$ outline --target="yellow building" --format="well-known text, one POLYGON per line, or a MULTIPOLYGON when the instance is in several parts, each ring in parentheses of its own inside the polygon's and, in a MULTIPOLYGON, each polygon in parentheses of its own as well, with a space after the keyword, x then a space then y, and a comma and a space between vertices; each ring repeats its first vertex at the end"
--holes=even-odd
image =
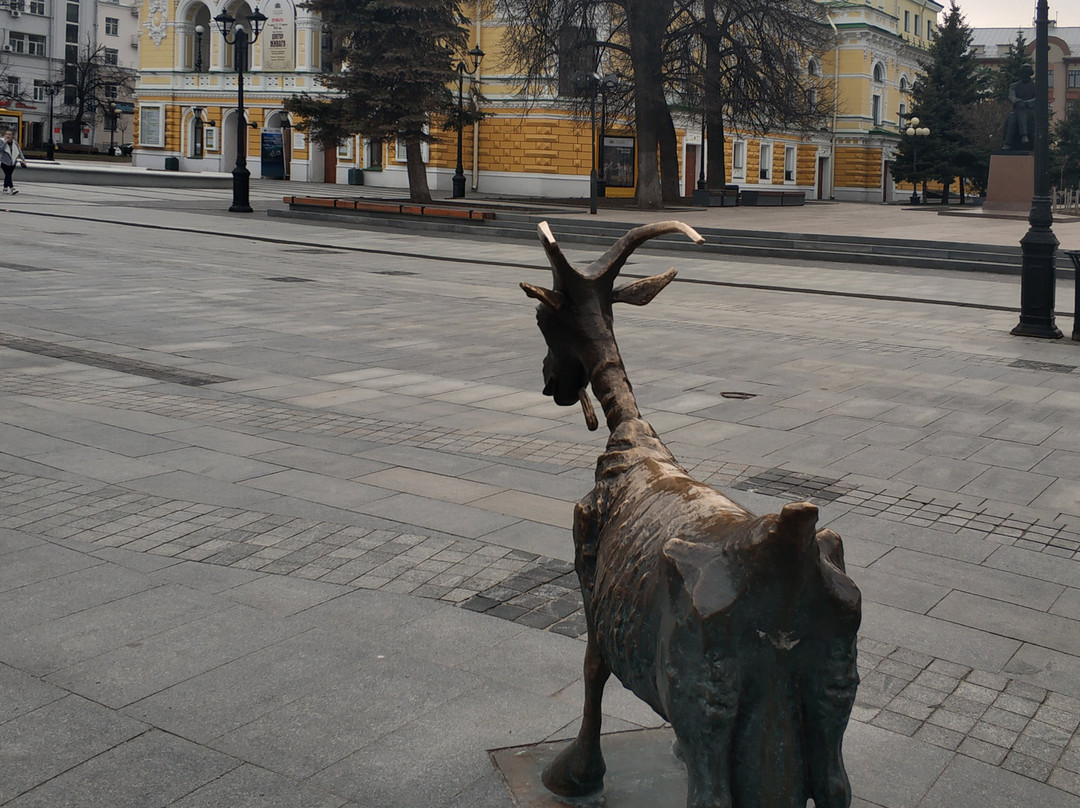
MULTIPOLYGON (((932 0, 868 0, 864 2, 823 2, 838 39, 835 49, 808 59, 805 68, 836 89, 835 98, 820 99, 831 111, 826 129, 812 134, 778 133, 767 137, 732 135, 724 144, 730 181, 745 188, 801 190, 810 198, 890 202, 895 191, 887 170, 898 143, 899 123, 909 104, 907 96, 942 6, 932 0)), ((227 45, 212 19, 224 10, 241 21, 254 10, 246 2, 218 4, 210 0, 143 0, 141 63, 136 107, 137 127, 134 160, 137 165, 193 171, 231 171, 237 156, 237 77, 233 48, 227 45)), ((244 76, 248 162, 252 175, 397 188, 408 187, 403 147, 355 138, 337 148, 324 151, 296 130, 282 106, 291 94, 319 91, 323 36, 320 19, 289 0, 272 0, 260 9, 270 20, 246 60, 244 76)), ((488 117, 464 133, 464 167, 469 187, 483 192, 549 197, 588 196, 591 134, 588 122, 572 116, 556 96, 524 107, 515 93, 515 69, 500 57, 503 26, 498 19, 479 18, 470 31, 470 46, 477 45, 487 54, 473 78, 483 90, 488 117)), ((636 146, 632 122, 615 120, 603 134, 603 164, 608 197, 634 194, 636 146)), ((698 121, 676 116, 684 195, 691 196, 708 142, 703 144, 698 121)), ((449 191, 456 160, 454 133, 442 133, 427 155, 430 188, 449 191)))

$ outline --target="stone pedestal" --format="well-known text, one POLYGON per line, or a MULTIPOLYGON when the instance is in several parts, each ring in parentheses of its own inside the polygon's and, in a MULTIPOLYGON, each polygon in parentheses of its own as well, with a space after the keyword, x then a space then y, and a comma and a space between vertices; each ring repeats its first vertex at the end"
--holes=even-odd
POLYGON ((999 153, 991 156, 986 199, 982 208, 987 211, 1025 212, 1030 210, 1034 193, 1034 155, 1030 153, 999 153))

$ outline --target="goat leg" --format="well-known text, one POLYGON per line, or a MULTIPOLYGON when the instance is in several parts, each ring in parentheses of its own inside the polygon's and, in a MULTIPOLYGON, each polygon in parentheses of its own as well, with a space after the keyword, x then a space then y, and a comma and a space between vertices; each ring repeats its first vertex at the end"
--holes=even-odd
POLYGON ((542 775, 543 784, 556 795, 568 797, 582 797, 597 793, 602 789, 606 767, 600 746, 601 708, 604 687, 611 672, 602 655, 590 627, 586 648, 584 668, 585 697, 582 722, 577 737, 547 767, 542 775))

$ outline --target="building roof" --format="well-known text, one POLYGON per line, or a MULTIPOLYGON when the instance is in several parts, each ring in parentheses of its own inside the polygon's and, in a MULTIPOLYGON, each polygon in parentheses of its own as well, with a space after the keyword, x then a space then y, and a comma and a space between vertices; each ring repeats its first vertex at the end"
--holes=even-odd
MULTIPOLYGON (((1010 44, 1015 43, 1018 31, 1022 31, 1026 42, 1030 45, 1034 43, 1036 34, 1034 27, 1017 27, 1011 28, 972 28, 972 48, 982 48, 985 56, 992 57, 997 55, 999 45, 1002 49, 1000 55, 1004 56, 1005 52, 1010 44)), ((1080 55, 1080 27, 1054 27, 1049 28, 1049 36, 1065 42, 1071 55, 1080 55)))

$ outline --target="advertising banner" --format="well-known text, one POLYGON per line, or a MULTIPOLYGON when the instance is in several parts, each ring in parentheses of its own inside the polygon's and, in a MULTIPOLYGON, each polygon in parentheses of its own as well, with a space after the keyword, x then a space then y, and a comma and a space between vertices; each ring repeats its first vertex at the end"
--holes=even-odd
POLYGON ((262 69, 270 71, 287 71, 295 68, 294 32, 295 28, 292 6, 280 0, 272 0, 265 12, 268 18, 261 40, 263 44, 263 54, 262 69))
POLYGON ((285 168, 282 131, 278 129, 263 129, 261 135, 261 160, 262 170, 260 175, 264 178, 281 179, 285 178, 285 168))

